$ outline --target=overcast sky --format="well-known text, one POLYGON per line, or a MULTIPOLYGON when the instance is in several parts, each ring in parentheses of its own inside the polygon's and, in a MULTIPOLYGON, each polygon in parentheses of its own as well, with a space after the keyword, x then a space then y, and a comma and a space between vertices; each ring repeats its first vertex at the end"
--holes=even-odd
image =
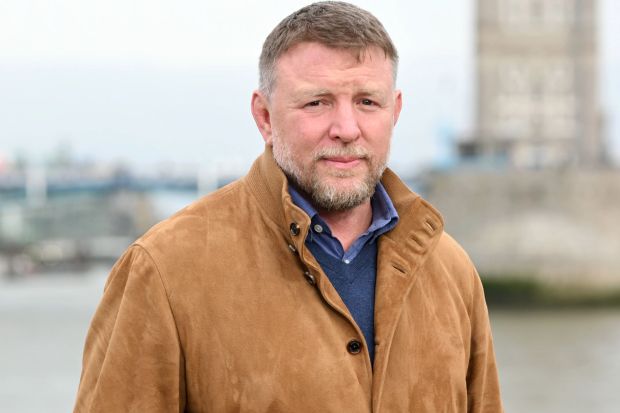
MULTIPOLYGON (((0 0, 0 158, 11 158, 17 153, 41 160, 62 142, 82 159, 121 160, 147 166, 164 160, 195 165, 209 163, 244 168, 262 151, 263 143, 249 112, 249 98, 256 85, 257 60, 264 37, 286 15, 309 2, 301 1, 193 1, 115 0, 100 1, 80 0, 0 0)), ((445 158, 450 143, 444 137, 464 135, 472 129, 473 69, 473 0, 393 1, 355 1, 382 20, 402 55, 398 84, 404 94, 404 106, 392 147, 392 166, 401 171, 411 171, 445 158)), ((620 37, 620 1, 600 0, 602 100, 608 121, 608 132, 616 158, 620 153, 620 37)))

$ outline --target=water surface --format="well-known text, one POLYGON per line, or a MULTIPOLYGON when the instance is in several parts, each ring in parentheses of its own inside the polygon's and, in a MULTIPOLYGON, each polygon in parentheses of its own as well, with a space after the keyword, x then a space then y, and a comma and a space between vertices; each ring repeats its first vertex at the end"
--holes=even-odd
MULTIPOLYGON (((492 309, 491 315, 506 411, 517 413, 616 413, 620 411, 620 311, 509 311, 492 309)), ((101 294, 107 270, 99 269, 80 276, 56 275, 38 276, 15 281, 0 281, 0 410, 21 413, 47 412, 54 413, 68 412, 72 410, 80 373, 83 344, 88 325, 101 294)))

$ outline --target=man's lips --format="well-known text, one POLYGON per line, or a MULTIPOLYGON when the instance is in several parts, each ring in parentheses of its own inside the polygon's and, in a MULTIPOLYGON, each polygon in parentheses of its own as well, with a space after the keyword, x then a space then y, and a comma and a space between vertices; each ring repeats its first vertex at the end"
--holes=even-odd
POLYGON ((362 162, 363 158, 355 157, 338 156, 334 157, 327 157, 320 159, 329 165, 340 168, 349 168, 357 166, 358 164, 362 162))

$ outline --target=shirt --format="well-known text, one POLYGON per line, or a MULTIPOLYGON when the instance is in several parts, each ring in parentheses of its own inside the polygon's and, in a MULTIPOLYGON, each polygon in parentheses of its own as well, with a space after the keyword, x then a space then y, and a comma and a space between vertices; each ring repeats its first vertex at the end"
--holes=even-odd
POLYGON ((388 231, 395 227, 398 221, 398 214, 383 185, 379 182, 375 189, 375 194, 371 197, 372 215, 372 220, 370 226, 345 252, 339 240, 332 236, 331 230, 325 221, 319 216, 318 212, 306 198, 293 186, 289 184, 289 190, 293 203, 300 207, 311 219, 311 226, 305 243, 316 243, 327 253, 333 257, 337 258, 348 264, 355 258, 367 243, 375 242, 378 237, 388 231))

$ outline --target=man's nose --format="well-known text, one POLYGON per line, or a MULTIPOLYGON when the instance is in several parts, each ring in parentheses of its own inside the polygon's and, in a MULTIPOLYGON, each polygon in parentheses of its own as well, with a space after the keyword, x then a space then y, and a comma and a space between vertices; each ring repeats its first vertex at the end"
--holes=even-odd
POLYGON ((332 139, 338 139, 346 143, 358 139, 361 135, 361 129, 360 131, 357 115, 355 109, 352 105, 344 104, 346 105, 337 105, 334 111, 329 132, 329 137, 332 139))

